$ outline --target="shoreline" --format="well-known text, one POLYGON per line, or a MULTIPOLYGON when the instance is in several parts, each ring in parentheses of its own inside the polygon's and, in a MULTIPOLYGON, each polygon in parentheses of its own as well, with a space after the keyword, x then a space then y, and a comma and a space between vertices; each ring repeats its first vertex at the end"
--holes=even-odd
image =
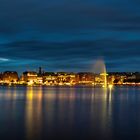
MULTIPOLYGON (((81 88, 85 88, 83 87, 90 88, 105 88, 101 86, 103 85, 96 85, 98 86, 90 85, 33 85, 19 84, 10 84, 12 85, 6 84, 0 84, 0 87, 56 87, 60 88, 58 87, 63 88, 64 87, 69 88, 73 87, 74 88, 80 87, 81 88)), ((115 84, 111 86, 116 87, 140 87, 140 84, 127 84, 115 85, 115 84)), ((109 86, 106 87, 109 88, 109 86)))

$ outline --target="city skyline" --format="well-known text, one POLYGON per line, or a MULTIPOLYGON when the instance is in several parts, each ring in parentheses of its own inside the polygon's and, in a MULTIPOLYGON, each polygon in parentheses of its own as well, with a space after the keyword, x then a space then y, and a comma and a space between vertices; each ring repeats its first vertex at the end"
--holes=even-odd
POLYGON ((29 70, 34 70, 41 65, 47 71, 71 71, 75 72, 84 71, 93 71, 93 65, 98 59, 102 58, 106 62, 107 71, 124 72, 134 72, 140 70, 139 62, 140 62, 140 23, 139 17, 140 17, 139 1, 131 1, 124 0, 123 2, 120 0, 116 1, 108 0, 85 0, 87 1, 80 0, 70 1, 60 0, 59 2, 55 0, 47 1, 29 0, 19 1, 15 0, 11 1, 7 0, 2 0, 0 3, 1 14, 0 15, 0 71, 11 70, 17 71, 20 73, 24 71, 24 69, 29 70))
POLYGON ((0 140, 51 140, 49 139, 72 140, 76 139, 83 140, 98 140, 103 139, 110 140, 140 140, 140 46, 140 0, 0 0, 0 140))
POLYGON ((140 84, 140 72, 130 73, 122 72, 124 73, 119 72, 113 73, 106 73, 106 71, 105 70, 100 73, 81 72, 77 73, 60 72, 54 73, 56 72, 49 72, 43 71, 41 67, 39 67, 38 72, 32 71, 27 71, 23 72, 20 76, 16 71, 6 71, 2 73, 0 73, 0 86, 6 85, 8 86, 12 86, 17 85, 17 86, 21 85, 25 86, 82 86, 99 87, 103 87, 107 88, 108 87, 112 88, 114 86, 112 85, 129 86, 139 86, 140 84))

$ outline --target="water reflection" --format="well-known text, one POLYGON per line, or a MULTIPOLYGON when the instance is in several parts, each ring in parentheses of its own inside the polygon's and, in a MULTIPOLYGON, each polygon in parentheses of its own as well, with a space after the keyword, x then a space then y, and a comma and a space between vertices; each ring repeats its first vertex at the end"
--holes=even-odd
POLYGON ((35 89, 32 87, 28 87, 26 91, 26 114, 25 118, 26 122, 27 138, 31 139, 35 137, 41 137, 41 132, 43 132, 44 130, 42 130, 45 126, 45 134, 46 133, 53 134, 55 130, 60 131, 64 131, 66 130, 68 131, 73 130, 76 124, 85 121, 87 126, 91 128, 90 132, 91 131, 96 129, 103 134, 111 133, 111 129, 112 122, 111 118, 112 112, 112 92, 105 89, 80 88, 55 88, 57 89, 52 88, 48 88, 44 90, 42 87, 35 89))
POLYGON ((98 139, 113 139, 117 135, 118 137, 121 131, 121 136, 127 137, 126 132, 127 131, 129 135, 139 134, 137 130, 140 130, 140 123, 139 119, 140 115, 140 98, 139 89, 129 88, 129 90, 126 88, 119 88, 110 90, 102 88, 78 88, 43 87, 16 87, 14 88, 10 87, 5 89, 0 89, 0 131, 0 135, 6 131, 10 133, 15 136, 19 135, 26 136, 25 139, 29 140, 32 139, 51 138, 55 137, 62 138, 62 135, 66 140, 68 136, 72 139, 77 136, 82 139, 83 138, 89 139, 87 138, 89 137, 95 140, 98 136, 98 139), (10 130, 11 130, 14 125, 14 129, 12 134, 10 130), (133 127, 137 131, 131 131, 133 127))
POLYGON ((113 101, 112 98, 112 92, 107 89, 94 89, 93 94, 92 92, 91 103, 91 109, 90 113, 89 117, 90 115, 90 120, 92 123, 91 122, 91 127, 93 131, 96 130, 97 130, 97 133, 92 132, 95 136, 97 135, 98 137, 102 137, 106 138, 111 137, 112 131, 112 101, 113 101))
POLYGON ((37 89, 37 93, 33 88, 34 87, 27 87, 26 93, 26 97, 25 116, 26 127, 27 135, 27 139, 32 139, 36 138, 40 139, 41 138, 42 116, 42 87, 40 87, 37 89))

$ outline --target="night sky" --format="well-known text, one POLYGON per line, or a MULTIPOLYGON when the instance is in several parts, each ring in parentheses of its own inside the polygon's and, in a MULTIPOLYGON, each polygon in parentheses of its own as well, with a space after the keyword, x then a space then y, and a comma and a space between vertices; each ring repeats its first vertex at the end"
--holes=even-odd
POLYGON ((0 71, 11 70, 17 70, 18 72, 22 72, 26 70, 36 70, 40 65, 47 71, 72 71, 76 72, 81 71, 93 71, 93 65, 98 59, 102 59, 105 61, 108 71, 140 71, 140 0, 0 0, 0 71))

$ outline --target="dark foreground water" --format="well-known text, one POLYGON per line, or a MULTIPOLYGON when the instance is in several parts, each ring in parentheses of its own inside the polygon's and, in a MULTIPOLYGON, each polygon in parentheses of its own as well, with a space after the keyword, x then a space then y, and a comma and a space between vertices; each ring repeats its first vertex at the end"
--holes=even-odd
POLYGON ((87 140, 89 139, 94 140, 99 139, 126 140, 140 140, 140 87, 134 88, 135 87, 128 88, 124 87, 120 88, 115 88, 111 91, 98 88, 76 88, 40 87, 0 87, 0 140, 10 139, 17 140, 32 140, 41 139, 45 140, 54 139, 62 139, 69 140, 67 139, 87 140))

